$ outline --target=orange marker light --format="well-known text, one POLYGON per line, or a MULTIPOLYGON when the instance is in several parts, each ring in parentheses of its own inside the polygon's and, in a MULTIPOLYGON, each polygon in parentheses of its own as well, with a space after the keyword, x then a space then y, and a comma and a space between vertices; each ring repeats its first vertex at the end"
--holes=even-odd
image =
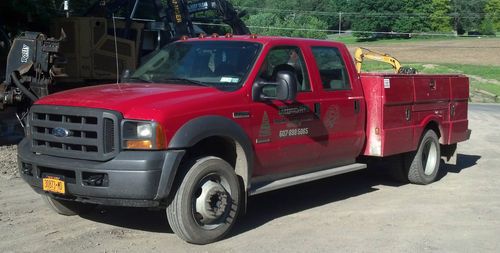
POLYGON ((156 149, 166 149, 167 147, 166 138, 162 128, 161 125, 157 125, 156 130, 156 149))
POLYGON ((149 140, 128 140, 126 141, 125 142, 125 148, 130 149, 152 149, 153 147, 153 145, 151 141, 149 140))

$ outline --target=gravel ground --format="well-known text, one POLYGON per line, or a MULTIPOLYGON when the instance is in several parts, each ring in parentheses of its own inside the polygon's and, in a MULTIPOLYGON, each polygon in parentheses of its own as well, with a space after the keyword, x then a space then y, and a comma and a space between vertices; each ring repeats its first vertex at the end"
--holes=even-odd
POLYGON ((17 152, 17 146, 0 146, 0 176, 4 178, 10 179, 19 177, 17 170, 17 160, 16 156, 17 152))
MULTIPOLYGON (((457 165, 443 164, 439 181, 427 186, 395 183, 375 170, 364 170, 272 192, 249 198, 247 215, 240 218, 227 239, 209 245, 199 246, 187 244, 174 235, 167 222, 165 211, 134 208, 100 207, 86 215, 69 217, 57 215, 48 208, 39 196, 21 178, 7 179, 0 177, 0 252, 86 252, 257 252, 360 252, 417 252, 428 253, 451 252, 465 253, 476 252, 500 252, 500 169, 500 135, 498 128, 500 121, 500 105, 471 105, 469 113, 470 127, 473 131, 471 140, 459 144, 457 165)), ((9 157, 13 162, 15 156, 14 147, 5 148, 11 150, 2 153, 2 165, 6 153, 10 153, 9 157)))

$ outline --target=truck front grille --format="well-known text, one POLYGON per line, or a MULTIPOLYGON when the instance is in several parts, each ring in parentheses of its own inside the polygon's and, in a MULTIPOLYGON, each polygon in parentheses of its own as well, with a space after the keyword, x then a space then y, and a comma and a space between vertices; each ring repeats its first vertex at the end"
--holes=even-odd
POLYGON ((32 141, 32 151, 37 153, 62 157, 102 161, 108 160, 114 157, 118 151, 119 142, 117 133, 119 130, 120 114, 116 112, 98 109, 71 107, 36 105, 31 108, 30 124, 32 141))

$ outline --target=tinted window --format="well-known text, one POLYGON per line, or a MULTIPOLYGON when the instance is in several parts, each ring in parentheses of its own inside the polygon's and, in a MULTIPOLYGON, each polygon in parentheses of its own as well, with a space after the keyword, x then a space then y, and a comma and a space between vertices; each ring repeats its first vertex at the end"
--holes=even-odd
POLYGON ((263 80, 272 82, 276 81, 277 72, 282 71, 289 71, 293 72, 297 75, 298 83, 298 91, 311 91, 309 79, 305 65, 304 59, 301 52, 299 48, 290 46, 291 47, 279 47, 271 49, 267 55, 259 73, 259 78, 263 80))
POLYGON ((349 80, 348 73, 346 69, 345 64, 339 51, 337 48, 329 47, 313 47, 312 51, 318 66, 322 82, 323 88, 326 90, 343 90, 350 89, 350 85, 349 80))
POLYGON ((253 66, 261 46, 261 44, 245 42, 206 41, 204 42, 185 42, 171 43, 157 52, 153 57, 140 67, 137 70, 132 77, 146 82, 165 83, 176 83, 189 84, 198 83, 226 90, 235 90, 241 87, 244 82, 247 75, 253 66))

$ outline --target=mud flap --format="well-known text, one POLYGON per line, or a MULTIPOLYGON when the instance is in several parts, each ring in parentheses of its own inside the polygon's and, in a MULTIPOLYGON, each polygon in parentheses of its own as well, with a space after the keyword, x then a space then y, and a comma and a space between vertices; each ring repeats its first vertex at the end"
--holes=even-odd
POLYGON ((445 162, 448 164, 455 165, 457 164, 457 155, 456 151, 457 147, 457 144, 453 144, 449 145, 441 145, 441 156, 445 158, 445 162))

